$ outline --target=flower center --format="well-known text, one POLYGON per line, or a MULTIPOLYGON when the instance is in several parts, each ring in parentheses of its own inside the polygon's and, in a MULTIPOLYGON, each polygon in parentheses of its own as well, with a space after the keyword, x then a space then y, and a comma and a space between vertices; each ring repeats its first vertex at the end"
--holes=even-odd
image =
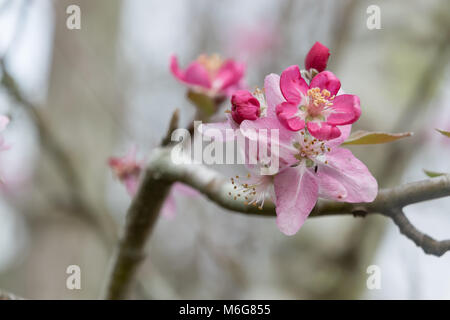
POLYGON ((210 78, 214 78, 214 77, 219 69, 222 65, 223 64, 223 60, 221 58, 218 54, 214 54, 210 56, 208 56, 204 54, 203 54, 199 56, 197 60, 200 64, 204 66, 207 71, 208 71, 210 78))
POLYGON ((333 95, 332 97, 330 92, 326 89, 321 90, 318 87, 307 90, 307 101, 306 105, 301 106, 307 113, 306 120, 324 120, 328 116, 330 112, 330 107, 333 105, 332 100, 336 97, 333 95))
POLYGON ((234 191, 234 195, 232 192, 228 192, 231 197, 232 195, 235 201, 239 198, 244 198, 245 202, 243 203, 246 205, 252 205, 256 207, 260 210, 262 210, 266 197, 270 196, 274 193, 273 188, 273 176, 268 175, 264 175, 252 177, 251 174, 248 174, 244 181, 240 182, 242 178, 238 176, 231 178, 231 182, 233 185, 234 191))
MULTIPOLYGON (((322 157, 327 152, 331 151, 331 148, 327 147, 324 141, 317 139, 302 131, 298 141, 294 142, 293 145, 299 152, 295 155, 295 158, 302 162, 304 161, 307 167, 312 167, 316 165, 316 162, 323 162, 322 157)), ((327 160, 323 163, 327 164, 327 160)))

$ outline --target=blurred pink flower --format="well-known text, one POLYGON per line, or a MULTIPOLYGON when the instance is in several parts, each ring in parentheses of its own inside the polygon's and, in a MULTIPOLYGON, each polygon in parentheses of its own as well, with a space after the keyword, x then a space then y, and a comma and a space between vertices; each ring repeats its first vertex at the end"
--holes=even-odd
POLYGON ((305 68, 308 72, 310 69, 314 69, 319 73, 325 70, 327 66, 328 61, 330 54, 330 52, 328 48, 319 42, 316 42, 309 51, 305 59, 305 68))
POLYGON ((170 69, 172 73, 178 80, 187 85, 189 89, 205 94, 211 97, 231 96, 236 90, 243 89, 245 86, 243 79, 245 72, 245 65, 230 59, 224 61, 217 55, 208 56, 204 55, 200 55, 198 59, 190 63, 185 70, 179 68, 177 57, 173 54, 170 59, 170 69))
POLYGON ((139 181, 140 177, 142 171, 143 163, 136 161, 136 148, 134 145, 128 152, 125 156, 121 157, 112 157, 108 159, 108 164, 117 178, 124 184, 129 195, 133 198, 136 193, 139 185, 139 181))
POLYGON ((183 195, 189 197, 197 197, 201 194, 196 190, 180 182, 176 182, 172 187, 161 209, 161 215, 168 219, 172 219, 175 217, 177 208, 176 205, 176 195, 183 195))
POLYGON ((234 30, 233 30, 230 38, 228 42, 228 51, 243 61, 247 61, 252 62, 257 61, 259 62, 262 58, 267 57, 267 54, 280 47, 281 38, 275 27, 265 21, 253 26, 240 26, 234 30))
POLYGON ((276 112, 281 123, 288 129, 292 131, 299 131, 307 127, 309 133, 317 139, 328 140, 339 137, 341 133, 338 127, 356 122, 359 118, 361 113, 359 98, 356 95, 344 94, 336 96, 341 86, 339 79, 332 73, 328 71, 324 71, 316 75, 311 81, 309 86, 302 77, 298 66, 294 65, 284 70, 280 78, 280 86, 282 94, 287 101, 277 105, 276 112))
MULTIPOLYGON (((137 161, 136 158, 136 147, 133 146, 124 157, 111 157, 107 162, 115 175, 125 186, 128 193, 131 197, 135 196, 139 186, 140 177, 143 171, 143 162, 137 161)), ((200 195, 200 193, 194 189, 182 183, 176 182, 172 187, 161 209, 161 214, 165 217, 170 219, 174 217, 176 212, 176 196, 180 194, 191 197, 196 197, 200 195)))

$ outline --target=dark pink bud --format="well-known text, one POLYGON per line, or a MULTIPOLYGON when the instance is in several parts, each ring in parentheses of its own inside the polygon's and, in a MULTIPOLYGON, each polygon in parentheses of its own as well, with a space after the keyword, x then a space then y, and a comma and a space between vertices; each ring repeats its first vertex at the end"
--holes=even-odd
POLYGON ((239 90, 234 93, 231 100, 232 105, 232 109, 231 111, 232 117, 236 123, 240 124, 245 120, 255 120, 259 118, 260 114, 260 104, 257 98, 256 98, 248 91, 243 90, 239 90))
POLYGON ((310 70, 312 68, 316 69, 318 72, 322 72, 326 69, 328 60, 330 55, 329 49, 325 46, 319 42, 316 42, 312 47, 308 53, 305 59, 305 68, 306 70, 310 70))

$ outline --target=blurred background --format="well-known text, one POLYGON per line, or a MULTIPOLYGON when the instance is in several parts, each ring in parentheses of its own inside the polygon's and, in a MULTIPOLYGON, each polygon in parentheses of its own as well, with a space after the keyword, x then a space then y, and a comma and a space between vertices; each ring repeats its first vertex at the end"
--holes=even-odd
MULTIPOLYGON (((180 108, 182 125, 188 126, 196 111, 186 98, 186 88, 175 80, 169 71, 169 56, 176 52, 183 67, 202 53, 215 53, 247 63, 246 81, 252 88, 263 85, 264 76, 272 72, 280 74, 288 65, 297 64, 303 67, 304 56, 315 41, 320 41, 331 49, 329 68, 341 79, 344 91, 360 96, 363 114, 355 129, 397 132, 414 131, 413 137, 392 144, 350 148, 367 165, 382 188, 426 178, 423 169, 450 172, 450 145, 433 128, 450 129, 450 11, 446 0, 416 1, 312 1, 237 0, 221 1, 196 0, 176 1, 137 0, 0 0, 0 114, 7 114, 13 120, 3 135, 12 149, 0 154, 0 174, 3 179, 0 197, 0 288, 30 299, 94 299, 99 296, 107 273, 108 262, 131 200, 124 188, 112 175, 107 165, 107 157, 124 155, 132 144, 138 145, 139 157, 144 159, 163 137, 171 115, 176 108, 180 108), (81 290, 67 290, 66 285, 66 267, 74 264, 81 267, 81 290), (81 8, 81 30, 68 30, 66 8, 73 3, 81 8), (370 4, 380 6, 381 29, 369 30, 366 24, 370 4)), ((362 219, 350 216, 311 218, 295 236, 287 237, 279 232, 273 219, 232 214, 201 197, 188 197, 181 194, 177 196, 177 215, 171 219, 160 218, 147 247, 148 255, 139 272, 139 283, 130 298, 145 299, 350 299, 355 298, 450 299, 450 255, 439 258, 426 255, 409 240, 401 235, 391 221, 376 215, 362 219), (380 290, 367 290, 367 268, 371 265, 380 266, 382 276, 380 290)), ((442 199, 407 207, 406 214, 418 228, 439 239, 450 238, 450 199, 442 199)), ((231 175, 242 169, 217 166, 225 174, 231 175)))

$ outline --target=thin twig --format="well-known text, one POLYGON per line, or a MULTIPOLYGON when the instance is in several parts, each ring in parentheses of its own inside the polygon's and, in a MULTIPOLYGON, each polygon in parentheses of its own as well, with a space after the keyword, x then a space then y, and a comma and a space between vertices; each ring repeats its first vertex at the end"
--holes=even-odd
POLYGON ((433 255, 440 257, 441 256, 450 250, 450 240, 444 240, 440 241, 436 240, 424 233, 418 230, 409 220, 404 213, 402 209, 394 209, 386 214, 390 217, 399 228, 400 232, 408 238, 412 240, 417 246, 422 248, 425 253, 433 255))

